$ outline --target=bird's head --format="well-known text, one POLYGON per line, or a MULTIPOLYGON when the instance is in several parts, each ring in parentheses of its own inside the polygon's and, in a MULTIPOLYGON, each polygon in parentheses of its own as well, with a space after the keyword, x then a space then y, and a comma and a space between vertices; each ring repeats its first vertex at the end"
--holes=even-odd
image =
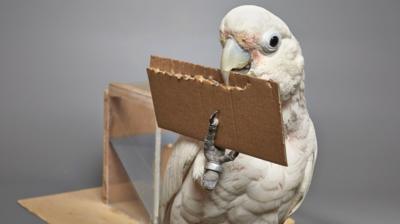
POLYGON ((299 43, 293 35, 286 24, 279 18, 265 9, 257 6, 249 5, 243 5, 235 8, 228 12, 223 19, 220 26, 220 39, 223 49, 221 60, 221 69, 225 81, 228 85, 229 78, 229 74, 232 70, 243 74, 254 75, 260 78, 274 81, 280 86, 280 96, 283 101, 288 100, 295 93, 298 88, 303 88, 304 70, 304 62, 299 43))

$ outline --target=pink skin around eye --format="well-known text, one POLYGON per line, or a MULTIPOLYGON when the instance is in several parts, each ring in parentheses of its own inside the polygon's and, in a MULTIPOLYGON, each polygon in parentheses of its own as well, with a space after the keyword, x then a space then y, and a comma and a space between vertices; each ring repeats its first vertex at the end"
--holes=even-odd
POLYGON ((238 40, 238 41, 244 49, 249 50, 247 51, 251 51, 256 48, 257 48, 257 43, 258 38, 254 35, 250 35, 242 33, 241 34, 237 34, 235 35, 238 40))
POLYGON ((259 64, 261 59, 262 54, 256 49, 253 49, 251 53, 252 63, 255 65, 259 64))
POLYGON ((253 63, 257 64, 260 60, 261 53, 258 50, 258 39, 256 35, 248 35, 244 34, 240 35, 241 34, 237 35, 241 40, 240 42, 241 46, 249 52, 250 52, 252 60, 253 63))
POLYGON ((246 33, 242 32, 233 32, 225 30, 221 32, 221 37, 225 40, 230 37, 234 37, 237 42, 241 45, 241 47, 247 50, 250 50, 257 47, 257 44, 258 40, 257 35, 250 35, 246 33))

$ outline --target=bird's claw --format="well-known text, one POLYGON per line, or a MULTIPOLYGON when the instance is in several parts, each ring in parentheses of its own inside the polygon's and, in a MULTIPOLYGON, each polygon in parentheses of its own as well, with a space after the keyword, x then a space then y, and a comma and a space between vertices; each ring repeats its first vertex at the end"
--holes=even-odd
POLYGON ((231 150, 233 151, 231 151, 227 154, 224 155, 221 159, 221 164, 226 162, 233 161, 239 154, 239 152, 235 151, 231 150))
POLYGON ((216 119, 217 121, 218 119, 216 117, 219 111, 217 110, 213 112, 210 117, 209 122, 210 125, 214 123, 216 119))
POLYGON ((204 141, 204 153, 207 160, 207 163, 205 167, 205 172, 203 176, 203 187, 208 190, 213 190, 216 186, 220 175, 223 171, 222 164, 226 162, 232 161, 240 154, 235 151, 231 151, 227 154, 224 154, 226 150, 215 146, 214 143, 215 137, 217 130, 219 122, 217 117, 218 111, 216 111, 211 114, 209 121, 209 126, 208 133, 204 141))

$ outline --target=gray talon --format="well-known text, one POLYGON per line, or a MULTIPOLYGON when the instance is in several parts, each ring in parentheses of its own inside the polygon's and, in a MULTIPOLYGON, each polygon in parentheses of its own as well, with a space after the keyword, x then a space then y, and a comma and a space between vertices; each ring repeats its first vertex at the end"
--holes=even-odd
POLYGON ((216 133, 218 127, 219 121, 217 117, 218 111, 212 112, 209 122, 209 126, 208 133, 204 141, 204 153, 207 160, 207 163, 205 167, 205 172, 203 176, 203 180, 202 184, 205 189, 210 190, 214 190, 218 182, 220 175, 223 171, 222 164, 226 162, 232 161, 240 154, 235 151, 231 151, 227 154, 224 154, 226 150, 215 146, 214 143, 216 133))

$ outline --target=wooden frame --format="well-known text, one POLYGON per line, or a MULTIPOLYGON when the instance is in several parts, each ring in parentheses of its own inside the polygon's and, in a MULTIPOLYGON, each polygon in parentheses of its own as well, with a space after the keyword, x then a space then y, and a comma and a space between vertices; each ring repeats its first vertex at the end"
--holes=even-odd
POLYGON ((144 85, 137 85, 112 83, 104 92, 104 116, 103 165, 103 173, 102 196, 104 202, 116 208, 137 219, 141 217, 144 223, 150 223, 150 218, 137 194, 134 186, 131 182, 117 154, 110 143, 111 138, 137 135, 142 134, 154 133, 156 128, 156 122, 150 93, 144 85), (136 208, 132 211, 132 206, 136 208))

